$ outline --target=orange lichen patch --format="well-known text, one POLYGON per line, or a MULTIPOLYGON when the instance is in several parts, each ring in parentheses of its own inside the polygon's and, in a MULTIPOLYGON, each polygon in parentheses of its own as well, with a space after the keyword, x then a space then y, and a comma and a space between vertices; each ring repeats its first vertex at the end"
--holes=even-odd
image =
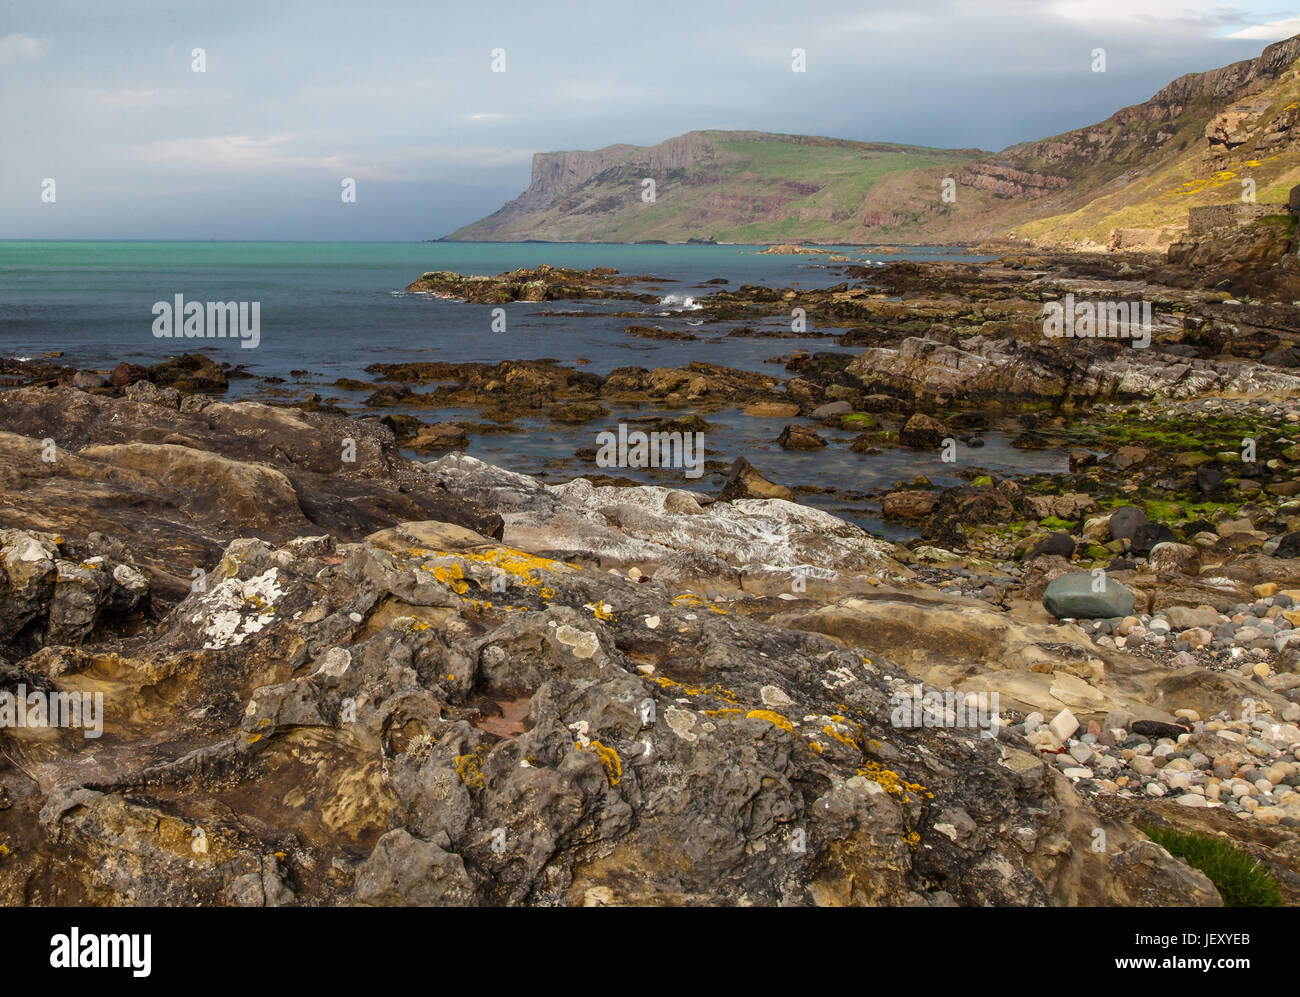
POLYGON ((471 789, 482 789, 485 785, 485 780, 481 768, 481 761, 479 755, 483 748, 477 748, 473 753, 458 755, 454 761, 455 770, 464 784, 471 789))
POLYGON ((437 580, 450 588, 457 594, 463 596, 468 590, 468 584, 464 579, 462 568, 458 563, 448 566, 435 566, 433 570, 434 576, 437 580))
POLYGON ((666 690, 674 691, 686 697, 707 696, 718 698, 730 703, 737 703, 736 694, 720 685, 706 686, 697 686, 680 683, 663 676, 654 676, 649 679, 659 685, 666 690))
POLYGON ((594 604, 585 604, 584 608, 591 610, 597 619, 608 622, 617 622, 617 618, 612 611, 612 607, 608 604, 603 602, 599 602, 594 604))
POLYGON ((903 841, 905 842, 911 851, 915 851, 919 845, 920 841, 920 834, 914 830, 906 834, 901 836, 903 841))
POLYGON ((721 718, 724 717, 744 714, 746 712, 742 709, 734 708, 723 708, 702 711, 704 715, 721 718))
POLYGON ((692 593, 685 593, 673 598, 672 604, 679 607, 702 608, 706 608, 720 615, 726 615, 726 611, 706 601, 700 597, 692 593))
POLYGON ((281 851, 273 852, 273 856, 282 862, 286 860, 288 854, 282 851, 281 851))
POLYGON ((10 850, 6 844, 0 843, 0 859, 10 854, 10 850))
POLYGON ((788 719, 781 715, 771 711, 765 710, 753 710, 746 714, 746 719, 753 718, 757 718, 765 720, 774 725, 789 732, 793 732, 793 725, 788 719))
POLYGON ((900 777, 897 773, 885 768, 875 761, 867 761, 857 770, 857 774, 875 782, 892 795, 900 797, 903 803, 910 802, 911 798, 909 794, 915 794, 919 797, 933 799, 933 794, 920 784, 908 782, 900 777))
POLYGON ((426 630, 430 628, 431 624, 422 618, 418 617, 414 617, 411 626, 412 632, 418 632, 426 630))
POLYGON ((822 728, 822 733, 834 740, 856 751, 861 751, 859 744, 851 737, 838 731, 833 725, 827 725, 822 728))
POLYGON ((245 739, 248 744, 252 744, 256 743, 262 739, 263 735, 259 733, 255 734, 245 734, 245 739))
POLYGON ((622 770, 621 761, 616 751, 597 740, 591 740, 585 744, 579 743, 575 745, 577 750, 590 750, 596 753, 605 771, 610 787, 617 785, 621 780, 622 770))

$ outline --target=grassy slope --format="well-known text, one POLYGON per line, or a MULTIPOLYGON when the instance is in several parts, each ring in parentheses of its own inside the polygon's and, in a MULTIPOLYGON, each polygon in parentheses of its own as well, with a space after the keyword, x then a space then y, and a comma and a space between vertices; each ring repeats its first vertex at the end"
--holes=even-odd
POLYGON ((928 233, 940 238, 949 207, 939 204, 940 181, 963 164, 986 156, 974 150, 951 151, 886 145, 831 144, 819 145, 729 137, 727 133, 711 132, 717 161, 695 169, 657 177, 656 202, 650 205, 641 201, 641 176, 633 155, 627 166, 606 171, 570 192, 567 212, 558 206, 501 224, 488 218, 454 232, 449 239, 508 239, 541 238, 554 241, 635 241, 656 239, 677 242, 710 236, 724 242, 819 241, 865 241, 895 232, 923 239, 928 233), (864 215, 875 206, 888 215, 900 214, 903 220, 885 229, 862 226, 864 215))

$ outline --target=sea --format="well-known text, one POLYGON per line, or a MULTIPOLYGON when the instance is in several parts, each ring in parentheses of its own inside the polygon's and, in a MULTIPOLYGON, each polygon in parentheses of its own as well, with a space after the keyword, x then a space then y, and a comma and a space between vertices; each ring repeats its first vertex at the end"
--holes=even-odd
MULTIPOLYGON (((783 363, 792 352, 857 352, 833 341, 844 329, 807 327, 824 339, 727 337, 738 322, 707 323, 697 313, 696 300, 720 288, 750 284, 797 288, 827 287, 845 280, 837 254, 869 266, 900 260, 983 260, 958 247, 824 247, 826 255, 763 255, 764 246, 450 243, 0 241, 0 355, 25 358, 62 350, 61 363, 107 372, 121 360, 147 365, 198 348, 219 362, 243 365, 254 378, 233 380, 226 399, 293 400, 314 393, 358 414, 368 393, 336 388, 338 378, 373 380, 367 365, 408 361, 487 362, 547 358, 602 374, 621 366, 676 367, 698 360, 788 378, 783 363), (655 295, 656 304, 616 301, 515 303, 505 306, 505 330, 494 331, 492 307, 440 299, 403 289, 427 270, 492 274, 541 264, 586 269, 601 266, 649 278, 628 289, 655 295), (188 301, 259 301, 261 332, 256 349, 243 348, 239 339, 166 339, 153 336, 154 303, 173 301, 178 294, 188 301), (697 341, 642 339, 624 333, 631 324, 659 326, 699 336, 697 341), (582 312, 582 317, 544 315, 545 311, 582 312), (284 377, 286 384, 272 386, 261 378, 284 377), (614 317, 615 312, 640 312, 639 318, 614 317)), ((811 489, 799 498, 896 540, 911 535, 907 526, 881 521, 868 493, 923 474, 938 486, 959 483, 953 469, 934 454, 895 450, 876 455, 853 454, 847 444, 854 434, 818 428, 830 446, 817 451, 785 451, 775 443, 785 420, 748 417, 738 410, 704 414, 713 427, 704 438, 708 459, 729 462, 743 455, 771 481, 811 489)), ((519 419, 517 432, 472 434, 468 454, 555 483, 588 473, 618 475, 653 483, 713 492, 722 485, 720 473, 690 481, 678 470, 603 469, 574 462, 575 451, 596 445, 596 434, 652 412, 615 407, 608 418, 572 427, 539 418, 519 419)), ((989 433, 976 458, 981 469, 1004 475, 1065 470, 1064 452, 1016 450, 1004 436, 989 433)), ((474 410, 410 410, 427 421, 483 421, 474 410)), ((773 319, 750 327, 775 331, 790 321, 773 319)))

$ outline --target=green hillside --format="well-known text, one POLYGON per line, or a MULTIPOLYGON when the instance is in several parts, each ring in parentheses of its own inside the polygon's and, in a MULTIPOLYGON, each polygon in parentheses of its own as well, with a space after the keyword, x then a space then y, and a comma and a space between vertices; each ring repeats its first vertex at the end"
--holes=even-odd
POLYGON ((1241 199, 1243 178, 1254 179, 1257 202, 1285 201, 1290 187, 1300 181, 1300 41, 1300 36, 1268 46, 1259 57, 1213 71, 1180 77, 1144 103, 1119 110, 1103 123, 992 153, 973 149, 953 150, 757 132, 699 131, 651 147, 611 146, 603 150, 537 153, 529 188, 498 211, 447 236, 451 240, 666 241, 873 243, 970 242, 1011 237, 1045 244, 1104 245, 1116 235, 1167 241, 1186 225, 1188 207, 1241 199), (655 180, 654 203, 641 199, 646 177, 655 180), (947 178, 954 197, 941 197, 947 178))

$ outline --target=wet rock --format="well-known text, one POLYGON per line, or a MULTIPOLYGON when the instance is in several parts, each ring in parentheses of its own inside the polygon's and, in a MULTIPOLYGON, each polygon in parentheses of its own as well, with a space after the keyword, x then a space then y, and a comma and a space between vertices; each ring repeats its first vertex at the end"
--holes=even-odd
POLYGON ((952 430, 941 422, 923 413, 917 412, 910 417, 899 433, 899 441, 901 445, 918 449, 938 448, 943 440, 952 436, 952 430))
POLYGON ((731 501, 739 498, 782 499, 793 502, 793 493, 786 487, 774 484, 766 479, 744 458, 737 458, 728 473, 727 479, 719 495, 719 501, 731 501))
POLYGON ((828 445, 825 440, 811 428, 803 425, 792 424, 786 426, 776 442, 784 449, 793 450, 808 450, 824 448, 828 445))
POLYGON ((197 392, 222 393, 228 389, 229 383, 227 376, 218 364, 203 354, 185 354, 151 366, 148 370, 149 380, 160 387, 173 387, 183 393, 197 392))
POLYGON ((426 453, 450 449, 462 449, 469 445, 468 437, 462 427, 454 423, 437 423, 430 425, 421 425, 406 445, 409 449, 422 453, 426 453))
POLYGON ((745 415, 764 418, 789 418, 799 415, 799 405, 794 403, 766 401, 758 401, 747 405, 744 410, 745 415))
POLYGON ((934 509, 939 499, 935 493, 921 490, 910 490, 888 493, 882 500, 882 511, 885 516, 901 518, 914 518, 928 516, 934 509))
POLYGON ((846 401, 835 401, 815 408, 810 414, 811 419, 822 420, 852 414, 853 410, 852 405, 846 401))
POLYGON ((108 379, 109 384, 114 387, 123 387, 147 379, 148 375, 147 369, 143 366, 122 361, 111 372, 108 379))

